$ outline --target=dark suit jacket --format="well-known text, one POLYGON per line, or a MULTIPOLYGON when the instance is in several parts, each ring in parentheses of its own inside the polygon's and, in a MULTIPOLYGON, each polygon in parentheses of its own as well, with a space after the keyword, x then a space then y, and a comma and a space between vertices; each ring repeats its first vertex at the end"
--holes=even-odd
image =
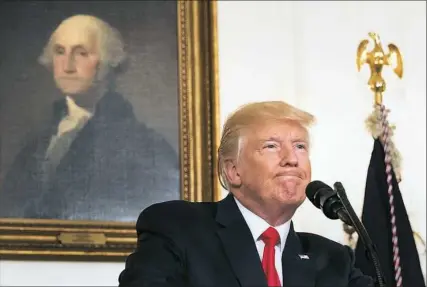
MULTIPOLYGON (((137 223, 138 246, 136 251, 128 257, 125 268, 119 277, 120 287, 173 286, 182 286, 205 287, 209 286, 244 287, 263 287, 267 285, 259 256, 250 231, 232 196, 230 195, 218 203, 192 203, 181 201, 174 201, 153 205, 142 212, 137 223)), ((362 287, 373 286, 371 278, 362 275, 360 271, 354 268, 354 257, 350 248, 314 234, 295 232, 292 224, 282 256, 284 287, 362 287), (309 259, 302 258, 298 255, 307 255, 309 259)))
POLYGON ((108 91, 97 104, 95 114, 77 135, 67 152, 61 160, 54 174, 46 184, 42 182, 44 171, 42 166, 52 135, 57 133, 58 124, 67 112, 65 98, 55 103, 51 123, 39 134, 25 146, 6 175, 0 194, 0 217, 16 217, 95 220, 134 221, 141 211, 141 205, 145 207, 160 201, 179 199, 179 169, 178 156, 164 138, 153 130, 138 122, 133 112, 132 106, 118 93, 108 91))

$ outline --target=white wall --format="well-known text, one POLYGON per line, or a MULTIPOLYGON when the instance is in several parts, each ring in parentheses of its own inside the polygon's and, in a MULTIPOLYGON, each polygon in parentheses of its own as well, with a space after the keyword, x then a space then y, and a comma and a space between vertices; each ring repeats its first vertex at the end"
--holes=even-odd
MULTIPOLYGON (((368 74, 366 66, 362 73, 357 73, 355 63, 357 45, 371 30, 379 33, 384 43, 393 42, 403 51, 405 68, 403 80, 398 80, 386 69, 388 88, 384 101, 391 110, 390 120, 397 125, 395 141, 403 157, 403 181, 400 186, 413 228, 426 238, 426 153, 426 55, 426 5, 425 1, 409 2, 323 2, 255 1, 219 1, 218 5, 220 72, 221 118, 223 124, 227 114, 242 104, 251 101, 278 99, 287 101, 316 115, 319 124, 313 129, 313 177, 331 184, 339 180, 344 184, 353 206, 357 212, 361 212, 366 172, 373 142, 364 126, 364 120, 371 111, 373 97, 366 85, 368 74)), ((68 286, 117 286, 117 276, 123 267, 123 263, 92 263, 18 262, 2 261, 0 265, 0 285, 68 286)), ((338 221, 328 220, 310 204, 306 202, 295 217, 297 229, 318 233, 344 243, 344 234, 338 221)), ((425 254, 421 259, 425 264, 425 254)))
MULTIPOLYGON (((383 100, 391 110, 390 120, 397 125, 395 141, 403 156, 403 181, 400 186, 414 229, 425 237, 425 173, 426 119, 425 70, 425 23, 426 17, 425 2, 355 2, 351 1, 335 2, 220 2, 219 17, 220 55, 220 81, 222 105, 222 123, 229 112, 248 101, 270 99, 281 99, 313 113, 317 118, 317 124, 313 130, 313 150, 312 154, 313 178, 332 184, 338 180, 344 184, 355 209, 360 212, 362 206, 366 172, 374 142, 364 127, 364 121, 372 110, 373 96, 366 84, 369 74, 367 66, 360 74, 356 69, 356 50, 360 40, 366 38, 369 31, 378 32, 386 46, 390 40, 399 46, 404 56, 404 79, 399 81, 386 67, 385 72, 388 88, 383 100), (236 13, 243 15, 236 20, 236 13)), ((339 221, 326 220, 308 201, 296 217, 296 222, 301 229, 317 232, 339 241, 344 240, 339 221)))

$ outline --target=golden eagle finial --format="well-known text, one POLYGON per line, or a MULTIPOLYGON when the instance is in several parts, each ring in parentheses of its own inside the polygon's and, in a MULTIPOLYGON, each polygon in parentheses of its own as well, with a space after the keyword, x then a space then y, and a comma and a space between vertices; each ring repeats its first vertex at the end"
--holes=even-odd
POLYGON ((370 32, 369 35, 373 42, 374 46, 372 50, 368 51, 369 40, 365 39, 360 42, 357 50, 356 65, 359 72, 364 64, 368 64, 370 68, 371 74, 368 84, 375 95, 375 101, 379 106, 382 102, 382 93, 386 90, 386 85, 382 75, 382 70, 384 65, 391 66, 396 75, 401 79, 403 75, 403 60, 400 52, 396 45, 392 44, 388 44, 389 53, 385 54, 381 44, 380 38, 378 34, 370 32))

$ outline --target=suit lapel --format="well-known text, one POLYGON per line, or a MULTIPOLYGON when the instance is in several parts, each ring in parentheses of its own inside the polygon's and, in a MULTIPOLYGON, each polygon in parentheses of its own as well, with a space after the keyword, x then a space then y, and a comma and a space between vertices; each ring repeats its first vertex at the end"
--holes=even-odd
POLYGON ((311 287, 315 286, 316 268, 314 255, 307 253, 299 237, 294 230, 292 223, 291 226, 282 255, 283 281, 283 286, 290 287, 311 287))
POLYGON ((237 206, 232 195, 230 194, 222 201, 218 203, 218 209, 216 219, 221 226, 218 230, 217 233, 223 245, 225 253, 229 260, 231 266, 241 286, 253 286, 260 287, 267 286, 266 280, 256 246, 249 228, 246 223, 237 206))

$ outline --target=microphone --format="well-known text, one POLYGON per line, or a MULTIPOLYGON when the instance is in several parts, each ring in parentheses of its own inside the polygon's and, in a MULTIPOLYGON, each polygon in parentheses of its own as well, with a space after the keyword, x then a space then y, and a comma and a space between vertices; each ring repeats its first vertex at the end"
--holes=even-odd
POLYGON ((376 286, 384 287, 387 286, 383 272, 380 263, 376 248, 362 223, 357 216, 348 199, 343 186, 339 181, 334 184, 335 189, 332 189, 331 187, 320 181, 313 181, 306 186, 306 196, 317 208, 321 209, 326 216, 331 219, 340 219, 345 223, 354 227, 359 236, 359 238, 365 247, 367 257, 371 260, 376 274, 375 282, 376 286))
POLYGON ((307 185, 306 190, 306 194, 307 198, 311 201, 314 206, 322 210, 327 218, 335 220, 339 218, 341 220, 348 225, 353 226, 353 224, 340 199, 336 191, 331 188, 331 187, 320 181, 313 181, 307 185))

